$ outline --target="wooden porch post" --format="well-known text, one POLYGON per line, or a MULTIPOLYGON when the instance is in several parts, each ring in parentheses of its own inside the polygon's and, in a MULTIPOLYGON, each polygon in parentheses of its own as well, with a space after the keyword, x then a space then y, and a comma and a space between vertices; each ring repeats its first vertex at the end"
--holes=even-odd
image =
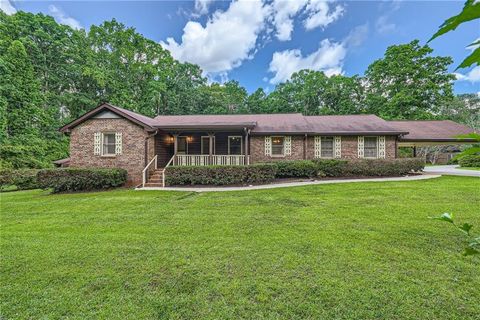
POLYGON ((245 164, 248 165, 250 164, 249 155, 249 129, 245 128, 245 143, 244 148, 245 164))
POLYGON ((214 133, 210 132, 209 134, 208 132, 209 140, 209 165, 212 165, 213 163, 213 141, 214 133))

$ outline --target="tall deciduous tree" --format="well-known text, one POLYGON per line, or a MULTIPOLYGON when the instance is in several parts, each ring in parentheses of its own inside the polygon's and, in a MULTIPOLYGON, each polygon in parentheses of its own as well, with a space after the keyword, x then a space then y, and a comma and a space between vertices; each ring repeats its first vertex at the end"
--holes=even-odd
POLYGON ((365 77, 366 83, 366 97, 367 111, 388 119, 428 119, 438 113, 442 106, 451 102, 453 98, 451 81, 455 79, 454 75, 448 73, 447 68, 452 62, 451 57, 430 56, 432 49, 427 46, 420 46, 419 41, 415 40, 408 44, 390 46, 386 52, 384 58, 377 60, 368 67, 365 77))

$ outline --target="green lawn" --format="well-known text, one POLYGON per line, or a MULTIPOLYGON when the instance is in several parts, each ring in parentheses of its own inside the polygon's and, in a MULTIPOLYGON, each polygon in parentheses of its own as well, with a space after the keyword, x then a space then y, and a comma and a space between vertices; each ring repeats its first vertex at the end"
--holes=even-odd
POLYGON ((458 169, 473 170, 480 171, 480 168, 478 167, 458 167, 458 169))
POLYGON ((464 245, 462 235, 445 223, 427 218, 446 212, 453 213, 459 222, 471 222, 477 234, 480 228, 480 179, 471 177, 443 177, 424 181, 323 185, 242 192, 201 193, 121 190, 95 193, 51 195, 41 191, 12 192, 1 194, 1 231, 0 318, 5 319, 264 319, 478 319, 480 312, 480 257, 463 257, 460 253, 464 245))

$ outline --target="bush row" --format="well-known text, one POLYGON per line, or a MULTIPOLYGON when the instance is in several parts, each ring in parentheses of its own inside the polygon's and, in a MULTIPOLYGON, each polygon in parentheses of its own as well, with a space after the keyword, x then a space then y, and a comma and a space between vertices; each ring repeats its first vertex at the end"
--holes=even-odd
POLYGON ((87 169, 68 168, 64 169, 49 169, 39 171, 37 176, 39 186, 44 189, 52 188, 54 193, 59 192, 84 191, 105 189, 122 186, 127 180, 127 171, 123 169, 112 168, 106 169, 87 169))
POLYGON ((273 181, 276 178, 288 178, 307 177, 311 178, 320 177, 356 177, 379 176, 401 176, 420 171, 424 168, 424 161, 418 158, 412 159, 405 159, 399 159, 385 160, 381 159, 369 160, 308 160, 280 161, 272 163, 258 164, 247 166, 203 166, 169 167, 166 172, 166 185, 220 185, 266 183, 273 181))
POLYGON ((467 155, 463 156, 458 159, 458 163, 459 163, 461 167, 480 167, 480 155, 467 155))
POLYGON ((37 169, 19 169, 17 170, 8 169, 0 171, 0 188, 3 189, 9 187, 16 187, 17 190, 25 190, 39 188, 37 180, 37 174, 39 170, 37 169))
POLYGON ((187 166, 169 167, 166 172, 165 179, 166 185, 223 185, 240 184, 267 183, 273 181, 275 177, 276 170, 276 166, 272 164, 256 164, 248 166, 187 166))
POLYGON ((404 158, 402 159, 390 159, 392 160, 380 159, 345 160, 329 159, 306 160, 296 161, 280 161, 275 163, 277 169, 276 178, 301 177, 334 177, 369 176, 400 176, 423 170, 424 166, 424 159, 412 158, 404 158))

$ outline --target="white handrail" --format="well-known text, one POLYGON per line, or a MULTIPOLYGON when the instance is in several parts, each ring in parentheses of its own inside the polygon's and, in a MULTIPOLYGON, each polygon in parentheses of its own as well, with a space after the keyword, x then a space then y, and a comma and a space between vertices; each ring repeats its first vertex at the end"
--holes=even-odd
POLYGON ((166 169, 170 166, 173 161, 174 161, 175 155, 172 156, 172 157, 166 165, 162 171, 162 187, 165 187, 165 173, 166 169))
POLYGON ((146 187, 145 186, 147 180, 147 177, 146 177, 148 169, 154 161, 155 165, 155 169, 157 169, 157 156, 159 155, 155 155, 153 159, 149 162, 143 170, 142 172, 143 178, 142 183, 142 187, 146 187))

